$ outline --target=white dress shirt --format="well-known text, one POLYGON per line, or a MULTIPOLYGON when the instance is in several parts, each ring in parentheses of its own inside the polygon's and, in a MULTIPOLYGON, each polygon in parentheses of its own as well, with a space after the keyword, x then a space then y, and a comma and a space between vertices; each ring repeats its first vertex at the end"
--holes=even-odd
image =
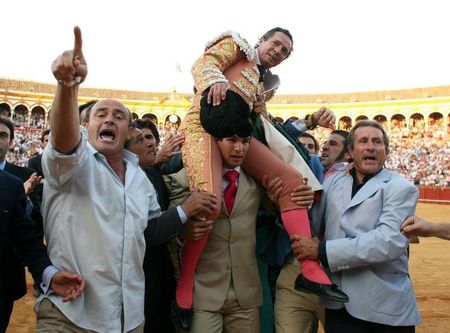
POLYGON ((79 298, 71 302, 63 303, 61 298, 55 295, 42 295, 38 300, 38 307, 41 299, 47 297, 76 325, 83 328, 100 332, 122 332, 122 313, 124 332, 128 332, 144 322, 144 273, 142 267, 145 250, 144 230, 147 226, 147 220, 160 216, 160 210, 154 188, 138 164, 137 156, 124 150, 123 160, 126 164, 125 185, 119 178, 106 161, 105 157, 94 149, 87 141, 87 130, 81 128, 82 139, 75 152, 70 155, 61 154, 54 149, 50 140, 43 154, 42 162, 45 179, 43 202, 44 231, 48 244, 48 253, 54 265, 60 269, 72 271, 86 279, 85 291, 79 298))

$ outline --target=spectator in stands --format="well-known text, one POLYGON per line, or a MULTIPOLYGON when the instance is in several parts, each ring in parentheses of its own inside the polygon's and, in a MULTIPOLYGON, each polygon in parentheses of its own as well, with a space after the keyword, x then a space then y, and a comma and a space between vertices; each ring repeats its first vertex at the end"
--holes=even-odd
MULTIPOLYGON (((43 177, 42 166, 41 162, 42 156, 42 154, 38 154, 28 160, 28 167, 33 170, 37 172, 38 176, 39 176, 43 177)), ((41 138, 42 148, 43 149, 44 149, 48 142, 50 131, 51 130, 47 129, 42 132, 41 138)))

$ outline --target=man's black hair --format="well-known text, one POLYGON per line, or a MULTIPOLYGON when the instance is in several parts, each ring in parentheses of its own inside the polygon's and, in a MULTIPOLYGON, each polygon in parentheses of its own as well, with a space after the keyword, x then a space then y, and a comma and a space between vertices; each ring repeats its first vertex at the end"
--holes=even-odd
POLYGON ((155 124, 152 120, 148 118, 143 118, 145 119, 136 119, 132 122, 132 126, 135 128, 141 129, 145 128, 150 129, 152 133, 155 138, 156 144, 160 144, 160 138, 158 130, 155 124))
POLYGON ((0 117, 0 123, 5 125, 9 129, 10 133, 10 141, 11 143, 14 139, 14 125, 10 119, 4 117, 0 117))
POLYGON ((230 90, 227 91, 225 100, 224 98, 219 105, 213 105, 213 103, 208 103, 207 99, 208 89, 200 101, 201 112, 200 110, 200 120, 203 127, 207 133, 218 139, 235 136, 243 138, 251 136, 253 129, 250 119, 250 107, 240 95, 230 90))

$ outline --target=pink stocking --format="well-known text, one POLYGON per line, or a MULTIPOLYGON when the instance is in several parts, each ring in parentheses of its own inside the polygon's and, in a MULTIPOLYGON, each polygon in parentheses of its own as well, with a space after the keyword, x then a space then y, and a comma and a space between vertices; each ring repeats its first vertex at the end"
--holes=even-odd
MULTIPOLYGON (((298 234, 307 237, 311 237, 310 226, 308 216, 305 208, 303 209, 298 209, 286 211, 281 213, 283 223, 289 235, 298 234)), ((332 284, 329 278, 325 273, 322 268, 316 260, 301 260, 300 263, 303 275, 309 280, 322 284, 332 284)))
POLYGON ((177 284, 176 295, 176 299, 177 305, 181 308, 186 309, 190 309, 192 306, 192 301, 193 297, 192 293, 194 285, 194 276, 196 267, 201 253, 203 249, 207 242, 207 237, 203 237, 205 238, 199 240, 187 241, 183 248, 181 260, 181 267, 179 279, 177 284))

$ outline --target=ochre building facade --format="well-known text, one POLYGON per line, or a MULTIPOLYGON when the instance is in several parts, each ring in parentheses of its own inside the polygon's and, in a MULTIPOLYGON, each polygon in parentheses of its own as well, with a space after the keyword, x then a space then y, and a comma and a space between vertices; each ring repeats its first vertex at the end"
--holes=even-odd
MULTIPOLYGON (((389 132, 394 129, 409 131, 434 131, 437 127, 446 138, 449 134, 450 114, 450 86, 441 86, 402 90, 346 93, 342 94, 292 95, 277 95, 268 103, 268 108, 271 114, 284 120, 291 117, 302 117, 307 114, 315 111, 322 106, 327 106, 335 112, 339 128, 348 129, 357 121, 361 119, 374 119, 382 123, 389 132)), ((80 105, 91 100, 111 97, 119 100, 130 109, 134 118, 150 117, 154 119, 162 130, 168 127, 176 127, 188 110, 193 95, 175 92, 151 92, 82 87, 80 91, 80 105)), ((0 78, 0 114, 13 118, 18 116, 31 120, 40 115, 44 121, 46 127, 55 88, 53 84, 29 81, 0 78)))

